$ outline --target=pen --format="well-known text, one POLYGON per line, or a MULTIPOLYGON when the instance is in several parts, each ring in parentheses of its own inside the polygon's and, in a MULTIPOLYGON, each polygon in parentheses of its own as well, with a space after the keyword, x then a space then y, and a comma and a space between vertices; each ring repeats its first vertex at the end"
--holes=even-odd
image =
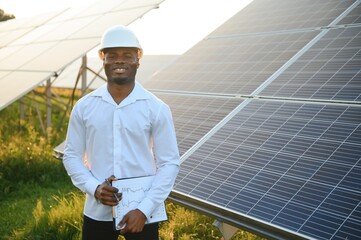
MULTIPOLYGON (((115 198, 117 201, 118 203, 119 201, 119 199, 116 193, 114 191, 113 194, 115 198)), ((111 184, 108 179, 105 179, 105 183, 109 186, 111 186, 111 184)))

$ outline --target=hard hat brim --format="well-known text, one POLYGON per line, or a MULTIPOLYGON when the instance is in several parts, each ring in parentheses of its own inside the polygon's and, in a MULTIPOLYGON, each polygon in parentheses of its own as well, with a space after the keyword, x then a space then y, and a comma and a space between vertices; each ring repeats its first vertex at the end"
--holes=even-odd
MULTIPOLYGON (((103 48, 98 50, 98 55, 101 60, 104 61, 105 53, 104 55, 104 50, 108 48, 103 48)), ((139 48, 137 48, 138 52, 137 51, 138 57, 138 59, 141 59, 143 56, 143 50, 139 48)))

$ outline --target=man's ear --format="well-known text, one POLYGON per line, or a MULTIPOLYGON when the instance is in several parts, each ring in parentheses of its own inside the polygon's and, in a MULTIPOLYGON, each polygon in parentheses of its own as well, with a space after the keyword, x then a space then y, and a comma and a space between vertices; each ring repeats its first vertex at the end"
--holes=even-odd
POLYGON ((104 61, 104 56, 105 58, 104 54, 105 53, 101 50, 99 50, 98 53, 100 59, 104 61))
POLYGON ((143 56, 143 50, 139 49, 138 49, 137 53, 138 57, 138 59, 141 59, 143 56))

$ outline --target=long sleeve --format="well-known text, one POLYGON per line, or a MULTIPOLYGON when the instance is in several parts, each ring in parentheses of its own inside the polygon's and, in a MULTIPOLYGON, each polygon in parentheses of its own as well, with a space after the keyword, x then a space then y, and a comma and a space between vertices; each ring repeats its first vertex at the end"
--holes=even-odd
POLYGON ((100 183, 92 174, 89 169, 84 163, 86 140, 86 130, 79 110, 79 106, 77 104, 73 110, 70 117, 65 147, 63 163, 68 174, 71 177, 72 183, 82 191, 92 195, 94 194, 96 188, 100 183))
POLYGON ((170 110, 167 105, 163 104, 160 110, 156 120, 152 127, 153 145, 153 149, 156 162, 157 171, 151 189, 144 200, 139 204, 138 209, 142 211, 146 216, 148 218, 154 209, 167 198, 174 184, 177 175, 179 171, 179 163, 180 165, 179 155, 174 126, 170 110))

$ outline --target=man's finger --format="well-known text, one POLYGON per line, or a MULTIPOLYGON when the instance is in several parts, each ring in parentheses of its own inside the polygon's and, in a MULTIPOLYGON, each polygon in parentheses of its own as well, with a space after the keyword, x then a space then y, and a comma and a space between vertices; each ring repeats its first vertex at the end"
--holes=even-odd
POLYGON ((122 230, 119 232, 123 235, 127 233, 128 231, 127 226, 126 222, 127 224, 127 215, 125 215, 118 225, 118 228, 122 230))

